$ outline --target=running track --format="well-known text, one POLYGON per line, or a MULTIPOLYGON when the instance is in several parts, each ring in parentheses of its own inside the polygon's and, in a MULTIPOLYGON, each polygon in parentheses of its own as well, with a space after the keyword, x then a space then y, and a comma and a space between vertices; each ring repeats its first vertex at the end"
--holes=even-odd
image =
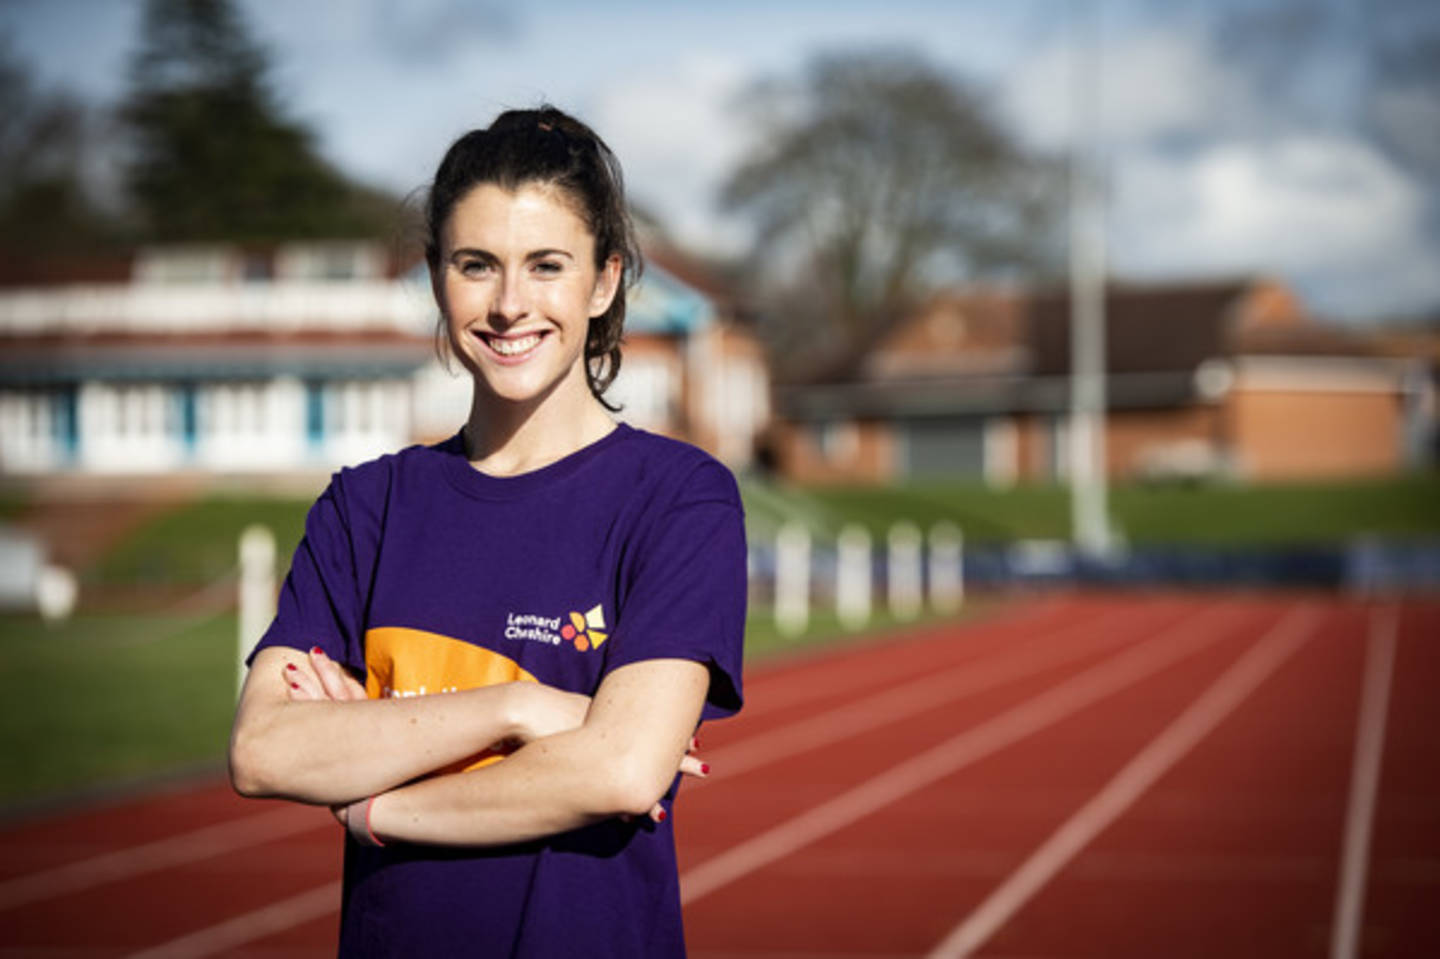
MULTIPOLYGON (((878 643, 751 673, 743 717, 705 727, 703 755, 716 770, 708 782, 687 784, 676 815, 688 938, 694 959, 939 956, 1043 957, 1440 956, 1440 601, 1418 599, 1361 601, 1321 595, 1160 594, 1137 596, 1065 596, 1008 608, 980 623, 915 630, 878 643)), ((32 820, 0 830, 0 957, 331 956, 338 903, 339 835, 325 813, 284 804, 241 801, 218 782, 72 814, 32 820)))

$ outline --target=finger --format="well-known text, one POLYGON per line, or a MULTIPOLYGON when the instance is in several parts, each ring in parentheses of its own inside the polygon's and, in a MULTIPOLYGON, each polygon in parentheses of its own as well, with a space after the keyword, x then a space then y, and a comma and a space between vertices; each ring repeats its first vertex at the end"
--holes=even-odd
POLYGON ((344 675, 339 665, 329 658, 319 646, 313 646, 309 652, 309 658, 327 698, 343 701, 352 698, 344 682, 344 675))
POLYGON ((698 750, 700 746, 700 743, 697 737, 692 736, 689 742, 687 752, 694 752, 698 750))
POLYGON ((288 697, 292 700, 314 700, 326 698, 323 690, 320 686, 318 680, 307 670, 290 662, 282 672, 283 679, 286 684, 288 697))
POLYGON ((666 819, 668 814, 662 805, 657 802, 650 811, 649 818, 656 823, 663 823, 666 819))
POLYGON ((710 771, 710 766, 696 757, 686 755, 682 759, 679 766, 680 773, 703 778, 708 776, 710 771))
POLYGON ((343 675, 342 680, 345 686, 347 693, 347 698, 351 700, 361 700, 369 698, 365 685, 361 683, 347 671, 342 671, 343 675))

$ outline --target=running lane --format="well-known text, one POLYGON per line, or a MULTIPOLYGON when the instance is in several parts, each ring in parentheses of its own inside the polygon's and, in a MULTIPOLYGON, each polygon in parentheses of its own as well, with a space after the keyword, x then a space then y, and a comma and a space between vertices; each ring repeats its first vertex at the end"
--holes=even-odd
MULTIPOLYGON (((702 856, 681 875, 693 882, 722 857, 732 857, 736 816, 724 810, 743 810, 752 834, 743 841, 759 848, 744 874, 689 903, 686 929, 695 955, 922 955, 1159 730, 1178 706, 1193 697, 1286 615, 1292 605, 1254 600, 1217 601, 1187 599, 1149 621, 1135 615, 1126 622, 1095 624, 1094 630, 1126 640, 1115 648, 930 710, 768 769, 761 780, 708 785, 684 812, 696 841, 683 847, 702 856), (816 806, 848 791, 857 801, 856 813, 819 816, 833 827, 771 862, 764 858, 764 845, 786 846, 791 829, 812 826, 816 806), (887 782, 896 785, 881 805, 872 808, 859 801, 887 782), (967 751, 967 745, 984 741, 995 748, 967 751), (1029 731, 1009 738, 997 733, 1016 729, 1029 731), (774 840, 753 838, 769 827, 774 840), (730 833, 728 844, 706 834, 730 833)), ((1065 636, 1066 645, 1097 639, 1083 632, 1065 636)))

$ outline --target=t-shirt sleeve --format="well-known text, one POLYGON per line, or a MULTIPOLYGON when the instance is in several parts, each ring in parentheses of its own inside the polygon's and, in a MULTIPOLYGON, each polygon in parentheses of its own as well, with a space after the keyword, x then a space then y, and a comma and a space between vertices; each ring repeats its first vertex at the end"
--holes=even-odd
POLYGON ((660 515, 643 536, 625 583, 626 596, 607 657, 606 672, 632 662, 661 658, 690 659, 707 665, 711 675, 703 719, 721 718, 739 710, 742 703, 741 673, 747 582, 743 511, 733 475, 717 462, 709 461, 689 476, 678 498, 660 515))
POLYGON ((305 650, 318 645, 331 658, 362 674, 365 670, 363 639, 364 602, 367 558, 365 526, 356 530, 353 504, 348 502, 342 474, 338 474, 307 513, 304 535, 297 547, 278 599, 276 616, 247 659, 247 665, 264 647, 279 646, 305 650))

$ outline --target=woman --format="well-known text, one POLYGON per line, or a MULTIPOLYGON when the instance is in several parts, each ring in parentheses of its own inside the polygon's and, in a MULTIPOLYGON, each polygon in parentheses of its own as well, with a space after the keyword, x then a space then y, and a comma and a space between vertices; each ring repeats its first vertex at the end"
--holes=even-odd
POLYGON ((339 473, 312 508, 272 625, 257 646, 239 706, 229 756, 238 792, 332 805, 347 829, 340 949, 342 955, 672 956, 684 954, 670 810, 681 770, 704 772, 687 750, 699 720, 738 710, 746 576, 742 515, 734 479, 718 462, 689 446, 614 423, 602 398, 618 367, 626 286, 640 266, 617 162, 599 137, 579 121, 549 107, 508 113, 457 141, 442 160, 429 196, 427 257, 433 290, 450 347, 474 379, 471 412, 461 432, 435 447, 414 447, 339 473))

